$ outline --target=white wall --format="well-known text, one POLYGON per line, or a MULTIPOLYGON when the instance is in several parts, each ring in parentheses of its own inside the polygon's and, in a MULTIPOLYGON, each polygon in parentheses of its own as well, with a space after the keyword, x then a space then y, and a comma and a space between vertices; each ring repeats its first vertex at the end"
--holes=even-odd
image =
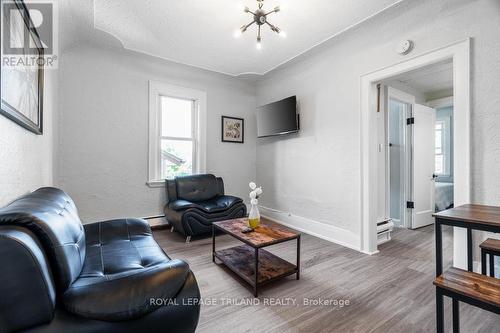
POLYGON ((43 186, 49 186, 53 184, 53 146, 54 132, 53 119, 57 106, 57 70, 45 70, 45 84, 43 118, 43 135, 36 135, 13 122, 0 114, 0 162, 0 206, 1 208, 17 197, 31 191, 43 186))
POLYGON ((425 105, 425 104, 427 100, 426 95, 420 91, 412 87, 397 80, 384 80, 383 83, 390 87, 391 87, 398 90, 415 97, 415 102, 419 104, 425 105))
MULTIPOLYGON (((500 127, 500 114, 497 107, 500 101, 498 90, 500 83, 500 39, 497 34, 500 29, 500 2, 495 0, 427 0, 422 1, 406 1, 374 18, 362 25, 332 40, 264 77, 257 86, 257 104, 261 105, 291 95, 297 95, 300 105, 302 130, 300 134, 284 138, 259 140, 257 147, 257 180, 268 187, 261 199, 262 205, 276 209, 320 223, 326 233, 334 227, 345 231, 339 238, 333 234, 328 238, 339 241, 345 241, 358 248, 361 222, 361 206, 360 79, 361 75, 395 64, 405 59, 394 51, 399 40, 410 39, 415 42, 415 49, 407 58, 468 37, 472 37, 472 183, 472 197, 474 202, 500 205, 500 169, 498 165, 500 158, 500 137, 497 132, 500 127)), ((307 231, 312 224, 303 222, 302 228, 307 231)), ((288 216, 282 213, 281 218, 287 222, 288 216)))
POLYGON ((248 181, 255 179, 256 135, 255 122, 255 89, 253 85, 224 75, 176 64, 156 58, 121 49, 114 50, 82 45, 65 52, 61 66, 61 94, 60 98, 61 118, 59 122, 60 134, 57 182, 76 202, 83 220, 87 222, 102 219, 130 216, 144 217, 161 213, 165 201, 164 188, 151 188, 146 185, 148 168, 148 80, 154 80, 207 91, 207 171, 224 178, 227 193, 247 198, 248 181), (245 118, 245 144, 221 143, 221 114, 245 118))

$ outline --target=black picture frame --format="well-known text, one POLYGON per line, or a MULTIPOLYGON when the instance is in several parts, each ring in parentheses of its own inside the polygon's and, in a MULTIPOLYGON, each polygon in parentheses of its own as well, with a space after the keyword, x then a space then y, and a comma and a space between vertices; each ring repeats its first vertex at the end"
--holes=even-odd
POLYGON ((244 120, 243 118, 239 118, 227 116, 222 116, 221 119, 221 142, 238 143, 243 144, 244 142, 244 120), (234 122, 236 124, 240 124, 241 130, 241 132, 239 136, 234 132, 238 130, 237 129, 233 130, 226 128, 226 124, 225 120, 230 120, 234 122), (230 132, 231 130, 233 136, 235 137, 231 138, 230 132))
MULTIPOLYGON (((43 103, 44 81, 44 70, 43 61, 38 66, 36 71, 38 76, 37 79, 37 104, 36 117, 35 121, 29 118, 2 98, 3 94, 2 79, 4 72, 3 58, 0 65, 0 114, 11 120, 22 127, 38 135, 43 135, 43 103)), ((36 54, 39 59, 44 57, 44 50, 39 36, 35 29, 31 28, 33 26, 28 9, 23 0, 15 0, 14 2, 22 17, 24 22, 25 33, 28 33, 35 45, 38 53, 36 54)), ((5 0, 0 0, 0 18, 4 15, 3 9, 5 0)), ((4 31, 2 31, 1 40, 2 45, 0 45, 3 48, 4 31)), ((19 95, 27 92, 25 91, 19 91, 19 95)))

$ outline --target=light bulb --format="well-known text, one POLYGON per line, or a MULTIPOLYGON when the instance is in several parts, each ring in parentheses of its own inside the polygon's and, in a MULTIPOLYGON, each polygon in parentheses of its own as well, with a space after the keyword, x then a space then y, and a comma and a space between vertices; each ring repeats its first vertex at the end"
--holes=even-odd
POLYGON ((282 1, 280 5, 278 7, 280 12, 281 11, 286 11, 288 8, 288 3, 286 1, 282 1))
POLYGON ((234 36, 235 38, 239 38, 242 34, 242 33, 241 29, 238 29, 234 31, 234 36))
POLYGON ((282 29, 279 33, 279 36, 283 38, 286 38, 287 36, 286 32, 283 30, 282 29))
POLYGON ((263 49, 262 48, 262 44, 259 40, 256 45, 256 49, 259 50, 263 49))

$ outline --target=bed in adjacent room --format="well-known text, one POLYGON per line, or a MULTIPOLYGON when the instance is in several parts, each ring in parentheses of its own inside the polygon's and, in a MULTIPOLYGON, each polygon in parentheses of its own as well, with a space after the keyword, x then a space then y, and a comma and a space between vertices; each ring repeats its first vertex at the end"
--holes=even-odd
POLYGON ((436 182, 435 185, 435 211, 438 212, 453 207, 453 193, 454 183, 436 182))

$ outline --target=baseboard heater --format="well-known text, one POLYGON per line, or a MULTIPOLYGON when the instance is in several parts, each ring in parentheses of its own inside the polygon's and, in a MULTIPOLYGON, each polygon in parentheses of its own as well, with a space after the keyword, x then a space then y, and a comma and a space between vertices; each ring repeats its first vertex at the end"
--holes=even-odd
POLYGON ((388 219, 377 223, 377 244, 379 245, 387 242, 391 240, 391 233, 393 230, 394 224, 391 219, 388 219))

